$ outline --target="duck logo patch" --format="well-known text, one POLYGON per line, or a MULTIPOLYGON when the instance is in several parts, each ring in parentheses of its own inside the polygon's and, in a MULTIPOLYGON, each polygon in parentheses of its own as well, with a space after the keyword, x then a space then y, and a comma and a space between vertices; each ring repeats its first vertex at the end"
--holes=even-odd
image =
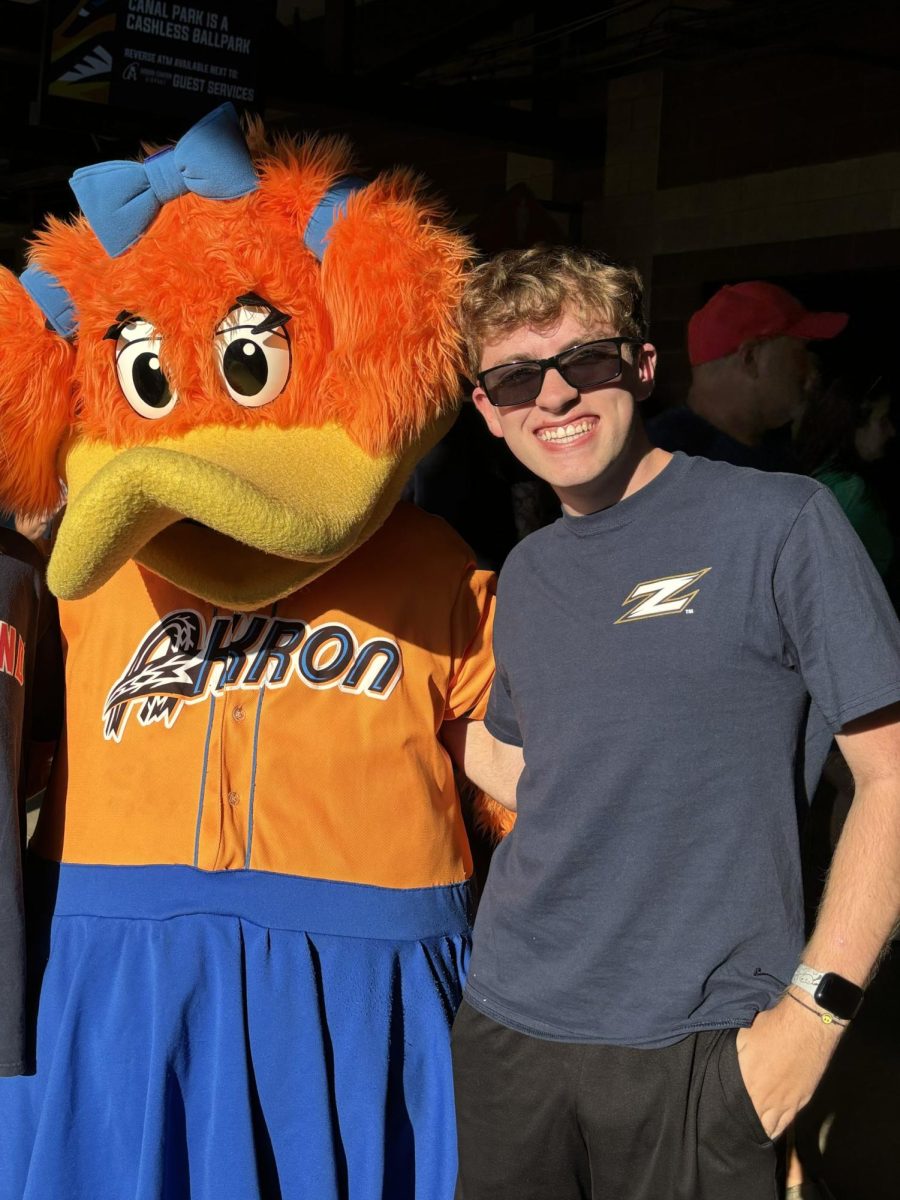
POLYGON ((392 639, 376 637, 359 644, 352 630, 337 621, 314 626, 298 620, 238 615, 214 618, 208 627, 197 611, 181 610, 168 614, 148 631, 126 669, 109 691, 102 714, 105 740, 120 741, 131 710, 138 707, 137 721, 144 726, 163 720, 170 729, 184 705, 198 703, 229 690, 285 687, 293 678, 312 689, 319 690, 335 687, 344 692, 384 700, 390 695, 403 673, 400 648, 392 639))
POLYGON ((632 608, 616 620, 616 624, 629 623, 649 618, 683 613, 699 593, 699 587, 689 591, 711 568, 707 567, 698 571, 680 574, 642 582, 636 585, 622 603, 626 605, 633 604, 632 608))

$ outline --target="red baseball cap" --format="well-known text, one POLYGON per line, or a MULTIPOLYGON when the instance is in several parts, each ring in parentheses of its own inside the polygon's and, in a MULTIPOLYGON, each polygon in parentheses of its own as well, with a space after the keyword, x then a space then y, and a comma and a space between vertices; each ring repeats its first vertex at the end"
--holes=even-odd
POLYGON ((836 337, 847 324, 849 314, 833 312, 813 312, 808 310, 791 294, 777 285, 762 281, 751 281, 721 287, 704 306, 691 316, 688 326, 688 347, 690 363, 694 366, 733 354, 744 342, 786 336, 810 340, 824 340, 836 337))

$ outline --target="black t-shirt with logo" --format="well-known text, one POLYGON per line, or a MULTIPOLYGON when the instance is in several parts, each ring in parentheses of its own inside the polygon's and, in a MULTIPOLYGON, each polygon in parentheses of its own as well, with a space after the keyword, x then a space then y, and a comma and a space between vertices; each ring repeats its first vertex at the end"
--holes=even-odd
POLYGON ((15 532, 0 527, 0 783, 0 1076, 19 1075, 30 1068, 26 1041, 25 998, 25 942, 22 867, 26 828, 25 808, 29 744, 33 742, 51 742, 57 737, 61 718, 61 666, 55 609, 44 588, 44 559, 26 538, 15 532))
POLYGON ((757 1011, 770 1005, 797 964, 805 936, 798 833, 810 699, 833 733, 849 721, 900 700, 900 626, 868 556, 828 489, 805 477, 766 473, 678 454, 649 485, 612 507, 583 518, 567 517, 523 540, 509 556, 500 577, 494 641, 497 670, 486 721, 496 738, 525 748, 516 827, 495 853, 476 921, 474 952, 465 997, 486 1016, 539 1037, 640 1046, 664 1046, 693 1031, 749 1024, 757 1011))

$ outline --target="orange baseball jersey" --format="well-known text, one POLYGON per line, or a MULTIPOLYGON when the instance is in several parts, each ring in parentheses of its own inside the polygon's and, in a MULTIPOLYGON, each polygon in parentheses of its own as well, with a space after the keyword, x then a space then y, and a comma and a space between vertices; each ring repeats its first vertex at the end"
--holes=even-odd
POLYGON ((470 552, 448 525, 408 505, 399 505, 380 531, 347 559, 286 599, 255 613, 222 612, 130 561, 92 597, 59 605, 67 653, 67 728, 32 846, 39 855, 60 861, 99 864, 187 864, 210 870, 250 869, 397 888, 453 884, 469 878, 471 860, 450 760, 438 737, 445 720, 483 716, 493 672, 491 645, 493 576, 474 569, 470 552))

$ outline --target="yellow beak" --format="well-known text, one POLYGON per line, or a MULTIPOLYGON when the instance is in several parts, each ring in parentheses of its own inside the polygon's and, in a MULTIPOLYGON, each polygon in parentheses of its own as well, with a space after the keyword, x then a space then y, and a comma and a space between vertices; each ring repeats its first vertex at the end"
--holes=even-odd
POLYGON ((410 446, 372 458, 340 428, 204 427, 177 438, 124 449, 82 439, 70 444, 64 457, 69 499, 48 569, 49 587, 62 599, 76 599, 92 593, 131 558, 190 593, 227 608, 250 611, 292 593, 353 551, 381 525, 395 504, 414 465, 452 424, 454 413, 435 422, 410 446))

